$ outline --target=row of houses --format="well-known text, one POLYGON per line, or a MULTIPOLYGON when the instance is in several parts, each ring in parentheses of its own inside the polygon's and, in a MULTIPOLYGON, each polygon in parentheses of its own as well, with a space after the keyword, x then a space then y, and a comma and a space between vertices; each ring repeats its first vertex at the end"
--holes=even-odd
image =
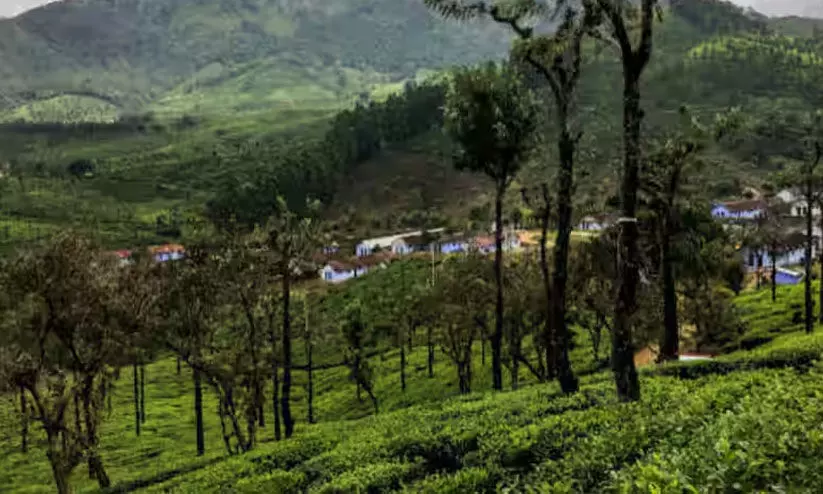
MULTIPOLYGON (((183 259, 185 256, 185 249, 183 245, 177 244, 166 244, 164 245, 147 247, 146 252, 156 262, 161 263, 183 259)), ((133 250, 124 249, 113 251, 112 254, 116 255, 124 265, 131 264, 137 251, 133 250)))
MULTIPOLYGON (((355 256, 349 257, 341 254, 336 247, 326 247, 318 257, 325 260, 321 262, 322 268, 318 271, 322 280, 332 283, 340 283, 363 275, 373 269, 384 267, 394 259, 417 253, 443 254, 448 255, 476 251, 486 255, 496 251, 496 242, 493 236, 476 236, 472 237, 459 234, 448 234, 443 227, 431 230, 408 232, 363 240, 355 246, 355 256)), ((528 235, 509 230, 505 235, 503 243, 503 251, 520 249, 524 243, 529 243, 528 235)))

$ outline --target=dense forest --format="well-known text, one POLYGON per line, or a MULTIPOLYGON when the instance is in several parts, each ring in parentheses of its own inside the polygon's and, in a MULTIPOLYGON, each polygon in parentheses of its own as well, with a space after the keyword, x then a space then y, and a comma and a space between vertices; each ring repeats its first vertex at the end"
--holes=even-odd
POLYGON ((651 492, 815 492, 821 484, 821 372, 823 308, 823 110, 820 99, 823 38, 816 29, 803 36, 785 34, 786 25, 723 1, 591 0, 545 4, 534 0, 389 2, 349 0, 333 5, 255 0, 176 0, 169 2, 89 0, 54 4, 0 24, 0 60, 9 60, 4 88, 9 115, 1 125, 0 224, 8 248, 0 259, 0 480, 12 492, 651 492), (284 60, 305 78, 314 62, 355 83, 339 82, 351 95, 324 93, 276 110, 267 103, 242 111, 284 60), (154 111, 170 102, 221 98, 220 89, 247 88, 232 100, 233 113, 190 112, 154 111), (363 179, 390 200, 362 208, 363 179), (34 218, 47 228, 25 236, 11 230, 34 218), (364 237, 417 229, 383 244, 364 237), (400 181, 400 161, 411 157, 412 178, 400 181), (411 77, 426 67, 443 69, 422 79, 411 77), (158 257, 158 242, 180 256, 158 257), (210 82, 184 83, 194 70, 210 82), (352 279, 332 284, 334 274, 349 271, 352 279))

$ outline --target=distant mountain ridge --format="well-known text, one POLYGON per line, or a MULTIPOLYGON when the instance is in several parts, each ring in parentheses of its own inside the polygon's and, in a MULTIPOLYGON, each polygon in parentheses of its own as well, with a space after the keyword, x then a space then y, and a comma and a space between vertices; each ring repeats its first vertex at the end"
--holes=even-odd
POLYGON ((418 0, 338 0, 334 2, 281 0, 124 0, 115 3, 105 0, 75 0, 50 4, 12 19, 0 20, 0 108, 66 93, 96 95, 125 107, 135 107, 152 100, 215 62, 229 69, 252 61, 286 57, 299 64, 327 67, 333 65, 409 77, 420 69, 504 55, 508 47, 507 32, 499 27, 458 26, 442 22, 418 0))
MULTIPOLYGON (((123 113, 172 109, 176 111, 231 111, 255 108, 258 101, 290 101, 295 92, 276 93, 284 84, 293 87, 316 84, 327 101, 330 94, 355 91, 373 81, 403 81, 423 69, 470 63, 506 55, 511 37, 507 29, 489 22, 460 24, 444 21, 426 9, 421 0, 150 0, 72 0, 48 4, 11 19, 0 20, 0 120, 43 114, 99 114, 103 122, 123 113), (238 99, 231 95, 245 96, 222 107, 223 99, 238 99)), ((785 33, 806 35, 818 28, 816 20, 797 18, 770 20, 717 0, 671 0, 667 2, 693 30, 680 35, 664 23, 663 31, 672 31, 666 42, 680 54, 712 36, 755 30, 769 24, 785 33)), ((300 99, 314 96, 297 92, 300 99)))

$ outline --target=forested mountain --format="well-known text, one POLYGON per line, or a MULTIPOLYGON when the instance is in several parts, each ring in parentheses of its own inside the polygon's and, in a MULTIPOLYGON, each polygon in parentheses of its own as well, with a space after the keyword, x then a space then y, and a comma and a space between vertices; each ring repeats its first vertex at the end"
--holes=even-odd
POLYGON ((130 109, 152 100, 186 80, 201 79, 211 85, 249 70, 247 63, 270 64, 280 73, 298 67, 319 67, 334 66, 393 74, 397 77, 413 75, 418 69, 474 61, 504 54, 507 44, 503 29, 445 26, 417 0, 345 0, 333 2, 282 0, 130 0, 121 1, 83 0, 50 4, 13 19, 0 21, 0 97, 5 107, 56 94, 86 94, 130 109))
MULTIPOLYGON (((334 211, 346 217, 360 216, 354 231, 375 223, 389 229, 400 216, 439 218, 482 208, 487 199, 475 179, 469 182, 449 172, 448 152, 439 146, 438 116, 439 102, 423 98, 420 104, 396 99, 383 106, 386 95, 399 92, 414 75, 419 82, 426 71, 506 55, 511 33, 491 22, 449 23, 437 18, 418 0, 343 0, 331 3, 284 0, 84 0, 54 3, 0 24, 0 121, 104 122, 97 126, 64 127, 5 125, 0 130, 0 162, 7 161, 50 193, 34 193, 29 185, 7 190, 0 207, 14 217, 12 231, 31 220, 48 230, 94 216, 113 242, 124 243, 135 227, 154 232, 156 219, 178 208, 195 210, 211 199, 222 182, 252 180, 243 172, 264 167, 292 177, 312 176, 317 182, 307 187, 335 199, 334 211), (312 157, 318 148, 347 158, 313 159, 310 170, 292 170, 294 149, 308 149, 312 157), (351 130, 333 137, 333 145, 317 144, 333 114, 357 104, 360 108, 335 120, 351 130), (94 162, 94 175, 71 183, 64 181, 72 163, 94 162), (424 126, 410 127, 405 111, 424 126), (343 165, 351 180, 338 180, 343 165), (247 148, 263 149, 250 156, 247 148)), ((663 21, 655 32, 655 52, 644 80, 644 104, 650 131, 665 132, 678 118, 678 109, 685 104, 697 115, 710 116, 735 105, 753 119, 735 147, 716 150, 706 194, 726 195, 778 168, 796 145, 776 134, 767 122, 779 122, 781 111, 807 110, 823 102, 823 37, 814 19, 772 19, 720 0, 671 0, 664 9, 663 21)), ((587 40, 579 94, 585 131, 581 165, 591 176, 581 183, 581 196, 615 178, 611 165, 619 155, 621 118, 620 65, 610 48, 587 40)), ((555 160, 549 149, 534 170, 543 170, 555 160)))

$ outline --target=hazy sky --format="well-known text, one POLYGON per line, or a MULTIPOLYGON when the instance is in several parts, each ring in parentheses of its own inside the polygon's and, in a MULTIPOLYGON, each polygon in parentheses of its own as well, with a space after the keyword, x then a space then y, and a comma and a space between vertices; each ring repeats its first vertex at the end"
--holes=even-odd
MULTIPOLYGON (((764 13, 771 15, 787 15, 791 14, 800 15, 815 15, 823 18, 823 0, 731 0, 736 3, 746 6, 752 6, 756 9, 764 13)), ((54 0, 0 0, 0 17, 10 17, 18 14, 42 4, 48 3, 54 0)))

